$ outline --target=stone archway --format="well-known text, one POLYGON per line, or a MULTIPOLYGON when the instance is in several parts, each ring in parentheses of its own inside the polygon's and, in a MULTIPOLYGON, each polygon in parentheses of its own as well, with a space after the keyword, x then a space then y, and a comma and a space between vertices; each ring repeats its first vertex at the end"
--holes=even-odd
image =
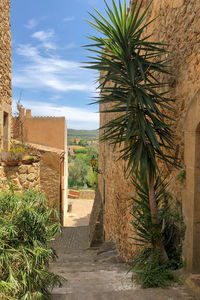
POLYGON ((186 190, 184 194, 183 201, 183 211, 185 218, 186 226, 187 226, 183 252, 184 257, 187 263, 187 270, 196 273, 200 273, 200 88, 193 98, 191 102, 185 117, 184 133, 185 153, 186 181, 186 190))

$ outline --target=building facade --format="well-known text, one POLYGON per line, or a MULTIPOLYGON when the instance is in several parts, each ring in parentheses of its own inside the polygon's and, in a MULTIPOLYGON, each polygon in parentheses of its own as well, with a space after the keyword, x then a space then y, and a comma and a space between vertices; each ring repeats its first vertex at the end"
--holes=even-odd
POLYGON ((0 150, 9 150, 10 146, 11 129, 11 125, 12 99, 11 75, 11 42, 10 19, 10 0, 1 0, 0 5, 0 150))
MULTIPOLYGON (((158 18, 146 28, 145 36, 153 33, 152 41, 164 43, 169 45, 169 52, 168 56, 171 66, 172 77, 166 77, 162 80, 168 81, 171 97, 176 100, 174 104, 175 112, 172 116, 175 120, 174 129, 174 139, 176 146, 176 155, 180 162, 181 170, 172 169, 169 174, 170 186, 170 191, 174 200, 178 200, 182 201, 184 219, 187 227, 186 232, 183 255, 186 261, 188 271, 196 272, 200 272, 200 165, 199 160, 200 146, 200 48, 200 2, 195 0, 154 0, 151 6, 148 19, 158 18), (186 180, 180 181, 180 174, 186 174, 186 180)), ((131 183, 124 178, 124 166, 122 161, 117 161, 118 153, 119 148, 114 150, 108 143, 100 143, 100 149, 99 168, 104 173, 99 175, 99 187, 104 206, 104 230, 106 240, 114 237, 124 257, 128 260, 133 256, 135 249, 131 242, 130 238, 131 233, 129 207, 129 200, 132 190, 131 183)), ((101 125, 105 124, 112 115, 101 113, 100 121, 101 125)), ((145 8, 150 1, 144 1, 145 8)), ((130 7, 136 2, 132 0, 130 7)), ((100 111, 103 111, 105 107, 100 107, 100 111)))
POLYGON ((65 226, 67 221, 66 217, 68 206, 68 162, 67 139, 67 130, 65 117, 32 117, 30 108, 26 110, 26 115, 24 108, 21 108, 19 116, 13 118, 13 137, 23 143, 39 150, 41 154, 40 173, 40 183, 41 191, 47 195, 50 207, 56 204, 61 218, 61 223, 65 226))

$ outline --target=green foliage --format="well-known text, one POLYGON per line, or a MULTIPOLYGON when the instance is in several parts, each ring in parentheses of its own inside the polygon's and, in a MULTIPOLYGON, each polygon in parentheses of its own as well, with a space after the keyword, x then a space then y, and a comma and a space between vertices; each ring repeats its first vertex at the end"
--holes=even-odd
POLYGON ((77 138, 89 140, 94 140, 98 139, 99 135, 99 131, 97 130, 82 130, 68 129, 68 138, 73 139, 79 139, 77 138))
POLYGON ((49 242, 54 240, 56 234, 60 229, 57 213, 54 209, 49 210, 46 198, 42 195, 36 192, 28 190, 20 194, 10 191, 0 193, 0 228, 1 226, 0 237, 0 298, 7 300, 22 299, 26 300, 39 299, 50 299, 48 289, 54 286, 61 284, 61 278, 58 276, 48 271, 49 262, 57 257, 54 250, 49 247, 49 242))
POLYGON ((74 148, 73 150, 75 154, 81 154, 79 153, 83 154, 86 154, 87 151, 86 148, 74 148))
POLYGON ((183 267, 182 252, 183 241, 185 237, 186 226, 184 222, 184 219, 182 211, 182 205, 181 201, 176 200, 172 199, 173 207, 172 204, 166 216, 165 216, 163 229, 162 234, 164 242, 164 245, 168 255, 169 259, 168 265, 169 265, 171 269, 178 269, 182 267, 183 267))
POLYGON ((186 178, 186 172, 183 168, 179 173, 177 177, 177 178, 181 184, 183 184, 186 178))
POLYGON ((136 281, 137 282, 141 284, 143 288, 160 287, 165 287, 170 284, 168 283, 171 281, 175 281, 176 279, 173 274, 172 270, 169 267, 167 263, 163 264, 160 264, 159 260, 160 258, 160 254, 159 249, 155 249, 153 252, 152 249, 145 249, 140 255, 139 259, 136 260, 132 266, 134 270, 134 277, 136 281))
POLYGON ((147 180, 144 181, 143 178, 138 175, 134 175, 136 176, 132 178, 132 182, 136 192, 137 197, 132 197, 132 208, 131 212, 133 219, 131 222, 134 228, 134 233, 138 236, 133 238, 138 245, 147 246, 151 245, 153 249, 156 245, 157 236, 161 234, 165 219, 169 214, 170 216, 169 210, 169 206, 167 203, 167 195, 166 190, 167 184, 161 181, 161 177, 159 175, 157 176, 154 188, 155 192, 155 196, 158 209, 158 217, 161 223, 157 224, 153 224, 151 218, 149 200, 149 190, 147 180))
POLYGON ((35 157, 32 155, 27 155, 23 157, 22 160, 27 161, 25 160, 29 160, 34 161, 35 157))
POLYGON ((172 270, 178 269, 183 266, 182 255, 182 242, 184 238, 185 230, 185 226, 182 213, 181 202, 177 201, 172 201, 171 196, 167 191, 167 185, 161 180, 161 176, 157 174, 155 185, 154 187, 159 219, 160 221, 159 225, 152 224, 150 213, 148 197, 148 186, 147 181, 143 181, 140 176, 135 176, 133 179, 133 184, 136 191, 136 196, 132 198, 132 213, 133 219, 130 223, 133 225, 134 235, 133 239, 135 244, 139 245, 143 249, 136 259, 131 264, 131 269, 135 274, 136 280, 140 282, 143 287, 151 287, 164 286, 168 284, 169 280, 175 280, 172 276, 172 270), (158 248, 156 246, 156 240, 158 235, 161 235, 169 259, 167 263, 160 263, 159 258, 160 253, 158 248))
POLYGON ((88 187, 95 187, 96 189, 98 181, 98 180, 97 176, 98 178, 97 172, 94 172, 91 166, 89 169, 89 171, 86 177, 86 183, 88 187))
POLYGON ((86 147, 88 144, 87 140, 85 139, 81 139, 79 143, 80 146, 86 147))
POLYGON ((88 145, 86 148, 86 153, 89 159, 89 163, 90 161, 93 156, 97 159, 98 159, 98 150, 97 146, 93 145, 88 145))
POLYGON ((70 166, 69 169, 69 176, 68 180, 69 184, 69 187, 78 186, 84 186, 85 182, 85 177, 87 176, 88 172, 88 167, 85 161, 81 159, 79 159, 75 161, 74 166, 70 166))
POLYGON ((26 146, 23 144, 17 144, 16 142, 12 142, 10 150, 11 153, 15 153, 24 154, 27 150, 26 146))
POLYGON ((74 166, 70 166, 69 169, 69 176, 68 183, 69 181, 69 186, 74 188, 75 187, 80 186, 78 187, 83 187, 86 185, 87 188, 93 188, 98 185, 97 184, 97 173, 92 171, 91 164, 91 159, 94 155, 97 161, 97 169, 98 167, 98 150, 96 146, 94 145, 90 145, 82 149, 74 149, 75 154, 74 161, 74 166))
POLYGON ((100 32, 101 36, 88 36, 94 43, 86 46, 96 56, 91 56, 87 68, 93 69, 101 72, 100 79, 101 96, 94 103, 111 104, 110 108, 101 112, 108 113, 116 113, 116 117, 102 126, 103 140, 108 140, 112 144, 122 146, 121 153, 121 157, 127 161, 127 170, 129 170, 129 175, 136 170, 140 169, 142 173, 146 172, 147 166, 150 165, 152 169, 158 169, 157 159, 161 160, 165 163, 174 165, 174 157, 173 153, 174 147, 172 139, 173 134, 170 125, 172 120, 169 115, 173 109, 171 105, 172 99, 168 97, 167 84, 161 81, 164 75, 169 75, 169 67, 166 57, 167 52, 163 44, 149 41, 149 36, 145 37, 143 32, 153 21, 146 21, 148 14, 149 6, 144 11, 142 7, 143 1, 136 0, 132 10, 127 15, 126 0, 123 6, 119 0, 119 12, 114 0, 112 0, 113 7, 112 9, 105 3, 107 8, 106 13, 108 18, 104 18, 98 11, 94 9, 95 14, 90 14, 92 21, 87 21, 96 31, 100 32), (114 83, 110 86, 110 82, 114 83))
POLYGON ((158 274, 163 267, 156 268, 158 263, 167 261, 167 255, 163 246, 164 238, 162 230, 166 220, 173 220, 173 231, 175 227, 173 215, 165 201, 167 197, 166 186, 160 179, 160 170, 158 161, 163 165, 171 165, 177 167, 174 156, 173 133, 171 127, 173 121, 171 117, 173 110, 172 104, 174 100, 168 96, 168 83, 163 81, 170 75, 170 68, 167 58, 167 51, 164 44, 149 41, 151 36, 145 36, 145 30, 153 21, 148 19, 150 3, 147 8, 143 9, 143 0, 136 0, 131 10, 127 14, 126 1, 122 4, 119 0, 119 9, 113 0, 111 9, 106 2, 106 17, 102 16, 95 8, 94 14, 90 14, 92 21, 87 21, 98 32, 98 36, 88 36, 93 43, 85 47, 95 56, 90 56, 87 68, 99 71, 100 75, 99 82, 100 96, 95 99, 95 103, 104 104, 105 110, 100 109, 102 113, 112 114, 113 118, 108 118, 108 122, 102 126, 102 141, 108 141, 115 146, 120 146, 121 159, 125 159, 127 177, 138 174, 134 184, 138 192, 138 198, 134 199, 133 225, 137 233, 136 242, 150 248, 154 259, 154 254, 160 256, 160 260, 153 262, 149 270, 158 274), (155 251, 159 247, 159 254, 155 251))

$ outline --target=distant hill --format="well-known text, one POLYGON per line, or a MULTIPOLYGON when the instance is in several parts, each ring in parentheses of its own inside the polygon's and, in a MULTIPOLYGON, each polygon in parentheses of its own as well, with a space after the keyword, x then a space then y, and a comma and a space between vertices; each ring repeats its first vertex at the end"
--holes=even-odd
POLYGON ((76 138, 80 139, 93 140, 98 139, 99 135, 99 131, 97 130, 82 130, 68 129, 68 138, 76 138))

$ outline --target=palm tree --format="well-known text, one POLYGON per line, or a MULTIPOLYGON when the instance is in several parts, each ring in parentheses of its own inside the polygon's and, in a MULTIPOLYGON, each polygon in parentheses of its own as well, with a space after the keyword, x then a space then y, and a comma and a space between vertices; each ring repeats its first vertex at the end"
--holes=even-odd
MULTIPOLYGON (((162 75, 169 75, 169 67, 166 57, 167 52, 164 45, 160 43, 156 43, 149 40, 150 36, 145 36, 145 30, 154 20, 147 21, 147 17, 150 5, 145 9, 142 8, 143 1, 136 0, 132 10, 127 12, 126 1, 122 4, 119 0, 119 9, 113 0, 112 1, 112 10, 108 5, 105 0, 107 19, 94 9, 95 13, 90 15, 93 21, 88 21, 93 28, 100 33, 95 36, 89 36, 93 43, 86 46, 95 56, 89 56, 90 61, 86 68, 88 68, 100 71, 100 82, 101 96, 95 100, 95 103, 104 104, 108 104, 109 108, 104 110, 105 113, 117 113, 117 117, 110 119, 102 128, 104 133, 103 134, 102 140, 107 141, 114 145, 120 145, 121 158, 127 161, 127 165, 126 172, 129 177, 135 172, 140 174, 140 178, 147 179, 148 185, 151 220, 158 232, 160 224, 158 216, 158 209, 155 197, 154 185, 156 173, 160 171, 158 160, 168 165, 174 165, 172 133, 170 125, 172 120, 169 116, 173 110, 171 103, 173 100, 168 95, 168 91, 166 91, 166 83, 161 81, 162 75), (108 84, 112 81, 112 85, 108 84)), ((161 236, 159 233, 156 241, 155 246, 160 248, 161 260, 164 263, 167 259, 167 255, 162 242, 161 236)))

